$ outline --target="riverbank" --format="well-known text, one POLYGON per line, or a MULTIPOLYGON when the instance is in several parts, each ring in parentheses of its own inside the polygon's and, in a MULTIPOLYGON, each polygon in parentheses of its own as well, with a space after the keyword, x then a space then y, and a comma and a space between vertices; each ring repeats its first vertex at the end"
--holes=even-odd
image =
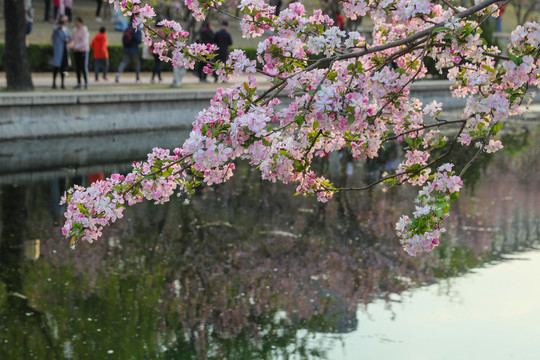
MULTIPOLYGON (((140 83, 136 83, 135 73, 131 72, 125 72, 121 74, 118 84, 115 81, 115 71, 108 72, 108 80, 104 80, 100 77, 98 81, 94 81, 94 73, 90 70, 89 78, 88 90, 79 90, 75 93, 90 92, 105 92, 123 90, 139 90, 144 91, 148 90, 169 89, 173 82, 173 72, 162 72, 162 82, 156 77, 152 84, 150 72, 140 72, 140 83)), ((66 94, 71 92, 77 84, 77 80, 75 72, 68 72, 65 81, 65 90, 58 88, 52 90, 52 72, 41 72, 37 73, 32 73, 32 80, 35 88, 35 92, 26 93, 29 97, 36 93, 43 93, 66 94)), ((201 83, 194 72, 187 72, 182 81, 182 89, 211 89, 215 90, 219 85, 212 82, 206 83, 201 83)), ((5 89, 7 86, 5 73, 0 71, 0 89, 5 89)), ((18 94, 13 92, 0 91, 0 98, 7 94, 18 94)), ((57 75, 57 85, 60 85, 60 79, 57 75)), ((21 92, 19 94, 24 96, 21 92)))
MULTIPOLYGON (((35 74, 36 92, 0 92, 0 141, 12 141, 34 139, 51 139, 60 137, 109 135, 174 129, 189 130, 197 113, 206 107, 220 85, 225 84, 201 83, 193 74, 187 73, 180 88, 171 88, 172 74, 166 74, 162 83, 149 85, 149 74, 142 74, 143 84, 136 84, 133 74, 124 74, 119 85, 110 80, 108 83, 91 86, 89 90, 53 90, 44 84, 49 80, 47 74, 35 74)), ((452 97, 449 88, 450 82, 440 80, 425 80, 413 84, 411 95, 426 103, 436 100, 443 103, 445 110, 455 110, 465 107, 465 99, 452 97)), ((260 89, 267 89, 270 85, 264 78, 260 77, 260 89)), ((540 96, 536 95, 536 102, 540 103, 540 96)), ((282 94, 283 101, 288 98, 282 94)), ((248 80, 241 77, 240 81, 248 80)))

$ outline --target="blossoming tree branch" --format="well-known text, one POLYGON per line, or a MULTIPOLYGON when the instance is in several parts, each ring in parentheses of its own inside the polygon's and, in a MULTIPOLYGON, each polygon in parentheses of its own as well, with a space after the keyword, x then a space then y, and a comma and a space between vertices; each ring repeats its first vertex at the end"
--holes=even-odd
MULTIPOLYGON (((419 187, 415 210, 411 215, 403 215, 396 224, 397 234, 405 251, 411 255, 430 251, 437 245, 444 230, 442 223, 463 184, 461 174, 456 174, 447 156, 457 144, 476 147, 476 157, 482 152, 495 152, 503 147, 497 135, 509 115, 520 114, 528 88, 540 85, 540 25, 532 21, 512 31, 510 43, 503 49, 487 46, 480 25, 491 17, 496 17, 503 2, 494 0, 478 1, 470 8, 457 7, 444 0, 341 0, 345 16, 353 20, 360 16, 370 16, 373 23, 372 40, 368 41, 357 31, 341 31, 330 17, 317 10, 308 14, 301 3, 293 2, 276 17, 273 7, 261 0, 241 0, 238 6, 243 37, 255 38, 269 31, 272 35, 258 43, 257 60, 250 60, 243 51, 234 49, 226 63, 214 62, 215 44, 187 43, 189 35, 178 22, 164 20, 155 25, 153 8, 139 0, 108 0, 127 16, 133 16, 133 26, 142 29, 145 43, 154 42, 154 52, 177 67, 193 68, 197 62, 203 62, 207 73, 215 71, 223 82, 241 75, 258 73, 272 81, 268 90, 259 89, 256 78, 219 89, 207 108, 196 116, 190 136, 181 147, 171 150, 154 148, 145 162, 135 162, 130 173, 95 182, 87 188, 76 186, 64 195, 62 202, 68 205, 63 233, 74 241, 79 239, 91 242, 99 238, 102 228, 122 217, 124 208, 147 199, 159 204, 167 202, 173 194, 189 194, 202 183, 209 185, 223 183, 234 174, 236 159, 245 159, 260 170, 263 179, 297 184, 296 193, 316 196, 319 201, 326 202, 338 191, 361 190, 380 184, 386 187, 408 183, 419 187), (311 168, 312 160, 347 147, 356 158, 376 158, 389 141, 405 142, 405 157, 394 172, 365 187, 340 189, 311 168), (427 71, 423 61, 426 56, 432 58, 438 70, 447 74, 454 97, 467 97, 466 105, 459 119, 442 119, 443 104, 435 102, 425 104, 410 96, 410 84, 425 77, 427 71), (441 156, 431 156, 437 148, 446 150, 441 156), (277 96, 291 98, 285 106, 277 96)), ((224 0, 207 1, 185 0, 185 4, 198 21, 204 20, 208 10, 226 13, 224 0)))

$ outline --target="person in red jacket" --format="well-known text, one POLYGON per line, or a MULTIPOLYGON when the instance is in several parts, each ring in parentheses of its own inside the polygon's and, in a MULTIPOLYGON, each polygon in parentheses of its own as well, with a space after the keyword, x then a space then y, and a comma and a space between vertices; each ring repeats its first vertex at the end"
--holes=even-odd
POLYGON ((338 10, 336 17, 337 21, 337 25, 340 30, 344 30, 345 19, 344 18, 338 10))
POLYGON ((108 50, 108 40, 106 35, 106 31, 105 27, 101 27, 98 34, 96 34, 91 43, 91 46, 93 50, 94 62, 95 80, 98 81, 100 68, 104 69, 103 70, 103 80, 107 80, 108 64, 109 55, 108 50))

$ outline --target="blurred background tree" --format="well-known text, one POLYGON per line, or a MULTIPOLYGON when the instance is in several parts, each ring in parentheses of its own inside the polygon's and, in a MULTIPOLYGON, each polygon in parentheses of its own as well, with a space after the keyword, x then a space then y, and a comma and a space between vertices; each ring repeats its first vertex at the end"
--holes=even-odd
POLYGON ((4 0, 5 43, 4 62, 8 90, 21 91, 30 91, 34 89, 32 81, 30 68, 25 41, 26 30, 25 7, 25 2, 21 0, 4 0))

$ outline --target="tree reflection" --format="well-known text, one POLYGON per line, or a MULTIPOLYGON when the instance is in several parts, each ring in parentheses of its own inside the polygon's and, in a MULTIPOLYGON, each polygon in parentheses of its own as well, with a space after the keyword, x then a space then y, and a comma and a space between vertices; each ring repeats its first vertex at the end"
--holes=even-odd
MULTIPOLYGON (((528 148, 512 158, 498 155, 488 162, 473 195, 460 200, 451 218, 447 240, 432 255, 417 259, 408 257, 394 240, 393 224, 415 190, 406 187, 389 195, 372 189, 369 194, 343 193, 324 206, 310 199, 289 196, 293 189, 258 180, 252 169, 239 163, 237 175, 229 184, 203 190, 189 200, 178 199, 158 208, 148 203, 127 210, 127 219, 109 230, 99 243, 82 245, 73 253, 62 239, 56 220, 57 212, 48 210, 57 185, 41 184, 2 190, 2 220, 0 310, 0 343, 0 358, 73 359, 117 358, 186 359, 222 359, 325 358, 325 351, 331 344, 310 341, 314 333, 345 334, 363 325, 356 318, 358 306, 433 281, 440 277, 453 276, 508 252, 526 248, 539 234, 538 159, 540 152, 539 144, 529 143, 528 148), (20 244, 38 235, 41 240, 41 257, 33 263, 23 261, 20 244), (27 298, 22 302, 10 294, 17 292, 27 298)), ((354 174, 344 173, 344 179, 366 178, 372 165, 354 164, 354 174)))
POLYGON ((5 288, 0 292, 0 340, 2 344, 0 348, 0 357, 4 359, 24 359, 28 358, 55 359, 58 350, 51 336, 51 332, 46 322, 44 313, 32 304, 32 300, 23 288, 26 267, 24 263, 24 241, 31 232, 27 227, 28 217, 28 209, 27 188, 22 186, 2 186, 0 190, 1 194, 1 221, 2 229, 0 239, 0 278, 5 288), (32 346, 35 341, 41 345, 37 347, 32 346))

